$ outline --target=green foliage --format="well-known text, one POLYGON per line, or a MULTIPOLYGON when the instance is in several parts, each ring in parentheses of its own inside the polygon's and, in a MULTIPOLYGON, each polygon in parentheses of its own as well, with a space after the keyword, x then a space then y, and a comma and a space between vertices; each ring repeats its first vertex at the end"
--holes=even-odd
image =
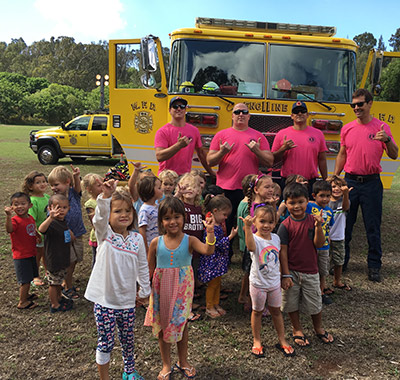
POLYGON ((379 97, 379 100, 388 101, 396 101, 396 102, 400 101, 400 59, 393 59, 387 66, 387 67, 383 69, 381 76, 381 85, 383 89, 379 97))
POLYGON ((368 52, 377 45, 377 41, 375 37, 374 37, 372 33, 366 32, 363 33, 355 36, 353 39, 357 44, 359 47, 359 53, 368 52))
POLYGON ((395 33, 396 34, 392 34, 390 39, 389 40, 389 46, 390 46, 394 49, 392 50, 396 52, 400 51, 400 28, 398 28, 395 33))

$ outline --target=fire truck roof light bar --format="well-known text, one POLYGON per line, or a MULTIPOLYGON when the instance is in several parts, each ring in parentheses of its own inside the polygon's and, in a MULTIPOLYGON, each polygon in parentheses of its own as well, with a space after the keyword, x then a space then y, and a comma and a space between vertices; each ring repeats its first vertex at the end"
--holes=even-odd
POLYGON ((220 19, 214 18, 196 17, 196 28, 221 29, 232 30, 268 32, 273 33, 279 33, 322 36, 334 36, 336 33, 336 27, 330 26, 304 25, 299 24, 277 23, 263 22, 240 20, 220 19))

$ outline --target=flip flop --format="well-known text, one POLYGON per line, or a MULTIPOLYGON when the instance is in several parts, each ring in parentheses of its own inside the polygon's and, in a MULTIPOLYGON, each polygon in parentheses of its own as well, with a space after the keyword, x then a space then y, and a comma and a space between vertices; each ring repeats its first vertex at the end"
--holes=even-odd
POLYGON ((299 347, 308 347, 310 346, 310 342, 306 343, 306 341, 308 341, 307 337, 305 335, 301 336, 297 335, 293 335, 292 337, 295 345, 296 344, 299 347), (302 345, 296 342, 296 340, 300 340, 304 342, 304 345, 302 345))
POLYGON ((331 295, 335 293, 334 290, 328 287, 327 289, 326 287, 323 291, 323 294, 327 295, 331 295))
POLYGON ((208 311, 206 308, 205 314, 209 317, 213 319, 217 318, 221 316, 218 312, 217 310, 213 311, 208 311))
POLYGON ((352 289, 348 284, 344 283, 343 285, 339 286, 337 286, 333 285, 334 288, 342 290, 351 291, 352 289))
POLYGON ((196 377, 196 369, 193 367, 187 368, 189 367, 180 367, 177 362, 175 365, 175 366, 185 377, 191 379, 196 377))
POLYGON ((191 313, 191 314, 188 319, 189 322, 194 322, 201 319, 202 318, 201 314, 195 313, 191 313))
POLYGON ((261 358, 265 357, 264 350, 263 352, 263 347, 257 347, 253 346, 252 349, 251 353, 257 358, 261 358))
POLYGON ((21 310, 28 309, 33 309, 37 307, 39 305, 31 301, 29 304, 24 307, 18 307, 17 305, 17 309, 21 310))
POLYGON ((160 371, 157 377, 157 380, 167 380, 171 379, 171 377, 172 371, 170 371, 165 374, 162 374, 160 371))
POLYGON ((217 311, 221 316, 226 315, 227 312, 223 308, 218 305, 218 306, 215 307, 215 308, 217 311))
MULTIPOLYGON (((324 334, 316 334, 316 336, 320 339, 322 343, 327 344, 332 344, 334 340, 330 341, 329 340, 329 333, 325 330, 324 334), (324 340, 325 339, 327 340, 324 340)), ((333 335, 332 338, 333 340, 333 335)))
POLYGON ((294 349, 290 346, 282 346, 281 344, 277 343, 275 346, 277 349, 283 353, 285 357, 292 357, 296 355, 296 353, 294 349), (293 351, 288 353, 286 350, 290 350, 291 348, 293 351))

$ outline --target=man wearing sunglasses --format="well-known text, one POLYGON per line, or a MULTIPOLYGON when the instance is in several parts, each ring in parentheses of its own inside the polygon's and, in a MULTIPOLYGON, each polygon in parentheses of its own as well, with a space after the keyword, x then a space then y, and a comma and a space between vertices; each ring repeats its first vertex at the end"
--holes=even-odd
POLYGON ((186 116, 187 100, 178 96, 176 96, 171 99, 169 106, 169 112, 171 116, 171 122, 166 124, 157 131, 155 137, 155 147, 156 157, 159 163, 159 173, 164 170, 168 169, 173 170, 179 175, 190 172, 192 164, 193 153, 196 152, 200 161, 206 170, 212 176, 216 176, 207 163, 206 155, 203 149, 200 134, 197 128, 190 124, 186 123, 186 116))
POLYGON ((287 176, 295 174, 305 177, 308 181, 309 191, 311 195, 313 184, 319 176, 318 168, 324 180, 327 176, 327 168, 326 153, 327 149, 325 139, 323 133, 317 129, 307 125, 308 111, 306 104, 301 101, 297 101, 293 104, 291 117, 293 121, 293 126, 280 130, 275 137, 272 147, 272 151, 274 156, 274 163, 282 162, 281 174, 282 178, 282 186, 287 176))
POLYGON ((356 116, 356 120, 345 125, 341 131, 341 147, 336 159, 335 174, 339 175, 344 168, 348 188, 353 188, 349 194, 351 205, 346 219, 345 242, 346 255, 343 270, 347 267, 350 256, 350 243, 352 236, 353 227, 356 221, 359 206, 361 206, 364 224, 366 231, 368 243, 368 277, 370 281, 381 282, 380 270, 382 253, 381 244, 381 224, 383 188, 380 178, 381 167, 380 163, 384 150, 391 159, 398 159, 398 148, 394 141, 389 126, 381 121, 373 117, 370 112, 373 102, 372 94, 364 89, 360 89, 353 93, 351 106, 356 116))
POLYGON ((234 106, 232 114, 232 127, 219 131, 212 140, 207 158, 208 164, 211 166, 219 165, 217 173, 217 185, 224 189, 225 196, 229 198, 232 204, 232 211, 226 223, 229 232, 236 223, 236 213, 238 205, 243 198, 243 194, 241 182, 244 177, 249 174, 255 174, 259 172, 259 166, 270 168, 272 165, 273 159, 268 141, 263 134, 249 127, 248 123, 250 118, 248 107, 243 103, 239 103, 234 106))

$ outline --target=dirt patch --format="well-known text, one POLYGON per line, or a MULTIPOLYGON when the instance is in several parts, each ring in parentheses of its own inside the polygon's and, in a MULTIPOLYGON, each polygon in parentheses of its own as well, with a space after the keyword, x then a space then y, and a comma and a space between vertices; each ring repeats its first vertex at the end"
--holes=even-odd
MULTIPOLYGON (((266 349, 266 358, 256 360, 251 354, 252 339, 249 314, 237 302, 241 279, 240 254, 235 253, 230 271, 223 279, 223 286, 234 288, 234 293, 222 304, 229 314, 217 320, 204 319, 189 324, 189 360, 198 370, 197 379, 389 379, 400 377, 400 360, 398 352, 400 332, 400 268, 397 243, 399 206, 399 190, 385 193, 385 214, 383 222, 384 250, 383 283, 375 284, 366 280, 366 240, 360 217, 354 236, 352 259, 344 278, 354 289, 350 292, 337 290, 333 296, 334 303, 323 310, 324 327, 336 337, 333 345, 325 345, 313 334, 310 317, 302 316, 304 329, 311 343, 310 348, 297 348, 297 355, 293 358, 285 358, 274 346, 277 340, 270 318, 264 318, 262 336, 266 349)), ((91 303, 82 298, 76 301, 73 311, 61 314, 50 314, 46 285, 35 290, 39 297, 37 309, 26 311, 17 310, 18 288, 16 283, 8 236, 4 227, 4 214, 0 219, 1 228, 0 241, 0 379, 97 379, 95 359, 96 332, 91 303)), ((154 379, 162 366, 156 339, 152 337, 150 329, 143 326, 145 312, 141 307, 137 310, 136 329, 136 343, 137 369, 145 379, 154 379)), ((1 160, 0 168, 6 179, 0 183, 0 198, 3 205, 7 205, 9 195, 20 188, 21 179, 30 170, 36 169, 48 173, 52 168, 42 166, 34 161, 23 164, 1 160)), ((83 294, 90 272, 91 251, 87 244, 84 262, 77 267, 76 276, 83 294)), ((121 350, 117 338, 111 364, 111 379, 120 379, 122 374, 121 350)), ((89 172, 104 174, 111 165, 107 162, 100 165, 79 165, 83 175, 89 172)), ((291 333, 289 320, 285 317, 286 336, 290 337, 291 333)), ((173 347, 172 358, 177 361, 176 349, 173 347)), ((174 379, 184 379, 180 374, 175 374, 174 379)), ((200 300, 204 305, 204 296, 200 300)))

